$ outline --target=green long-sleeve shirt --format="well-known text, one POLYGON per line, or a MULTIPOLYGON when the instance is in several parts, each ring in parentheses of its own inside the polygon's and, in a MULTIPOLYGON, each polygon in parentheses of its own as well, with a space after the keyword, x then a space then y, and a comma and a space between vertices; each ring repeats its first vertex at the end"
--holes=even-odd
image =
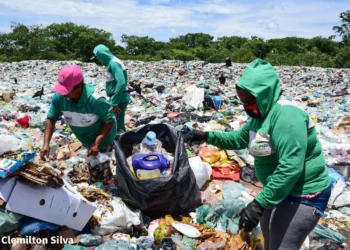
POLYGON ((287 195, 293 195, 310 194, 324 190, 330 185, 330 182, 321 145, 317 137, 316 130, 313 122, 307 113, 291 102, 279 101, 280 91, 278 75, 271 65, 261 60, 256 60, 248 66, 238 84, 239 87, 248 91, 256 97, 259 110, 263 114, 263 119, 251 119, 238 131, 223 133, 218 133, 210 132, 208 142, 222 149, 239 149, 248 148, 250 153, 254 156, 257 176, 259 180, 264 186, 262 191, 254 198, 265 208, 270 208, 278 204, 285 199, 287 195))
POLYGON ((95 56, 106 66, 106 93, 109 98, 110 96, 110 103, 113 107, 117 107, 121 103, 130 102, 130 94, 126 91, 128 82, 127 75, 127 71, 123 62, 113 55, 106 46, 102 45, 95 46, 94 52, 95 56))

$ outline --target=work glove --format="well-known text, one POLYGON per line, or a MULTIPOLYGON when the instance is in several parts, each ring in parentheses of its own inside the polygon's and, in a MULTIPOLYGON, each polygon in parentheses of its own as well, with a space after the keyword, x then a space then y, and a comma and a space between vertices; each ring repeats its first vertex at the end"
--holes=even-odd
POLYGON ((199 130, 193 129, 195 130, 192 130, 186 134, 185 133, 184 138, 185 142, 200 141, 205 141, 205 143, 208 139, 208 132, 204 132, 199 130))
POLYGON ((254 200, 250 203, 249 203, 247 207, 242 210, 240 214, 239 225, 239 230, 244 229, 245 232, 250 232, 258 225, 263 213, 264 209, 256 200, 254 200))

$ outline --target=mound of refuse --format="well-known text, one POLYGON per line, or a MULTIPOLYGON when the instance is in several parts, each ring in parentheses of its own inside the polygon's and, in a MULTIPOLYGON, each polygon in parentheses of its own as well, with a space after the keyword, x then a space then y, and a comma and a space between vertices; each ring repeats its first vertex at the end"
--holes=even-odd
MULTIPOLYGON (((23 61, 10 63, 0 63, 0 132, 2 140, 0 146, 0 237, 32 240, 28 243, 16 244, 24 249, 65 249, 249 249, 256 249, 263 241, 259 227, 250 236, 238 230, 239 213, 263 187, 256 177, 253 158, 247 150, 224 150, 203 144, 186 144, 182 152, 166 147, 168 138, 159 143, 164 168, 175 167, 175 163, 193 174, 193 180, 201 191, 196 193, 195 188, 188 195, 200 194, 201 205, 191 201, 191 210, 178 214, 164 214, 166 206, 162 206, 162 213, 157 216, 155 204, 139 197, 135 194, 126 197, 125 183, 118 182, 116 166, 124 158, 126 167, 132 164, 131 156, 117 151, 117 161, 114 152, 99 153, 97 157, 87 156, 87 151, 72 133, 63 118, 58 121, 50 145, 50 159, 46 162, 41 161, 38 153, 43 145, 46 116, 50 106, 58 72, 65 65, 78 64, 83 71, 85 83, 93 85, 98 93, 105 96, 105 68, 93 63, 46 61, 23 61), (112 169, 112 176, 97 181, 94 171, 106 168, 112 169), (178 164, 177 156, 182 159, 187 156, 190 161, 178 164), (145 210, 152 206, 152 216, 145 210)), ((192 61, 188 62, 163 60, 158 62, 124 61, 128 74, 128 90, 132 96, 125 117, 127 131, 142 131, 142 127, 146 125, 153 129, 158 124, 173 128, 172 136, 178 131, 184 134, 194 128, 206 131, 227 131, 238 130, 247 122, 248 118, 236 94, 235 85, 247 65, 234 63, 230 66, 192 61)), ((338 249, 350 235, 350 69, 335 69, 281 66, 275 68, 281 80, 282 99, 292 101, 309 113, 315 124, 333 184, 332 195, 328 205, 327 215, 309 236, 304 249, 338 249)), ((138 183, 152 177, 153 184, 148 188, 157 190, 156 177, 170 178, 166 172, 144 177, 143 172, 125 174, 129 167, 123 170, 125 175, 135 179, 133 186, 141 195, 144 190, 138 183)), ((132 137, 132 133, 126 133, 120 148, 132 137)), ((130 150, 142 150, 142 139, 130 150)), ((163 197, 163 201, 172 202, 169 197, 163 197)))

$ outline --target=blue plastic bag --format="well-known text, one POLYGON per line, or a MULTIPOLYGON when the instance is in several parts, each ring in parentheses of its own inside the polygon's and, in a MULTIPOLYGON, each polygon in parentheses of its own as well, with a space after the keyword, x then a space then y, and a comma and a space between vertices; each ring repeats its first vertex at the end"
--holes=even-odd
POLYGON ((43 230, 47 230, 51 232, 54 232, 59 230, 60 226, 55 225, 50 223, 34 219, 31 218, 20 227, 19 232, 22 236, 33 235, 38 233, 43 230))
POLYGON ((211 99, 213 103, 215 111, 216 110, 220 110, 223 100, 224 99, 220 96, 216 96, 208 95, 211 99))
POLYGON ((331 181, 331 185, 333 185, 334 184, 337 179, 338 181, 338 179, 344 183, 345 183, 345 181, 344 177, 335 170, 332 168, 328 168, 329 178, 330 176, 331 181))

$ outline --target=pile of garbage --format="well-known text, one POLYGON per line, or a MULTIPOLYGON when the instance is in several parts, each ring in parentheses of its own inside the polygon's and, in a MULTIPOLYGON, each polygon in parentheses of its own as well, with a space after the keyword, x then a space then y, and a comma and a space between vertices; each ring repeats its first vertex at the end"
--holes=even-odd
MULTIPOLYGON (((84 74, 84 81, 95 86, 96 91, 105 97, 105 68, 92 63, 44 61, 26 61, 0 64, 0 132, 2 139, 0 147, 0 239, 28 239, 31 244, 5 242, 8 249, 15 246, 19 249, 224 249, 255 249, 264 244, 259 226, 251 235, 238 231, 238 217, 241 210, 252 200, 262 186, 256 178, 253 158, 247 150, 227 151, 203 144, 191 144, 175 152, 177 146, 157 140, 157 126, 171 127, 169 134, 185 133, 194 128, 206 131, 227 131, 238 130, 248 119, 236 94, 235 85, 245 69, 246 64, 233 64, 229 68, 222 64, 210 64, 198 62, 165 61, 156 62, 125 61, 128 73, 131 100, 126 113, 126 125, 128 132, 121 136, 115 152, 101 153, 96 157, 87 156, 87 151, 72 133, 62 117, 58 122, 51 141, 49 162, 42 162, 38 156, 44 140, 43 132, 46 118, 53 94, 52 89, 57 80, 58 71, 66 64, 79 64, 84 74), (150 202, 155 196, 146 197, 139 182, 148 181, 150 189, 159 191, 169 187, 168 182, 156 183, 160 176, 169 182, 173 177, 168 174, 176 169, 189 174, 179 175, 176 181, 190 184, 188 190, 168 193, 163 202, 179 204, 170 215, 166 213, 169 207, 150 202), (154 170, 150 176, 142 171, 142 158, 162 164, 162 170, 154 170), (142 138, 130 147, 130 154, 125 154, 131 133, 142 133, 142 138), (96 179, 95 170, 108 168, 112 170, 111 178, 96 179), (191 202, 175 202, 168 198, 175 195, 182 197, 192 197, 191 202), (189 164, 179 163, 177 154, 189 159, 189 164), (128 183, 120 181, 125 174, 134 180, 128 183)), ((316 125, 318 135, 322 144, 333 185, 327 217, 322 219, 304 244, 305 249, 339 249, 350 236, 350 93, 350 69, 329 69, 310 67, 283 67, 275 67, 280 77, 283 91, 282 98, 296 103, 309 113, 316 125)), ((151 163, 145 167, 153 168, 151 163)))

